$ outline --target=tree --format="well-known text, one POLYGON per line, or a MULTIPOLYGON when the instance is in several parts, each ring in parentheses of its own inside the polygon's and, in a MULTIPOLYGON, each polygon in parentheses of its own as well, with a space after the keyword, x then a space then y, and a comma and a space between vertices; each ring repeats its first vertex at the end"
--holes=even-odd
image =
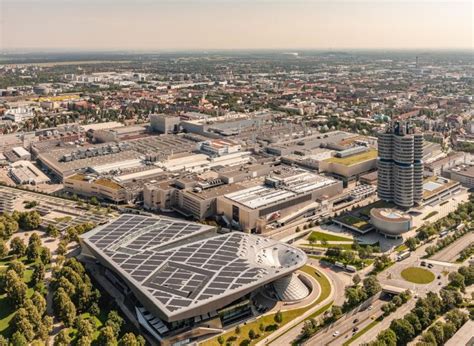
POLYGON ((96 327, 94 323, 88 318, 82 317, 84 316, 79 316, 76 321, 76 326, 78 334, 79 337, 88 336, 86 337, 91 337, 94 333, 96 331, 96 327))
POLYGON ((90 346, 92 343, 92 338, 89 336, 83 336, 76 340, 76 346, 90 346))
POLYGON ((446 311, 453 309, 462 305, 463 301, 463 297, 462 296, 457 290, 447 289, 443 289, 440 291, 441 301, 442 299, 443 310, 446 311))
POLYGON ((12 335, 11 342, 12 346, 28 346, 28 342, 26 338, 21 332, 17 331, 12 335))
POLYGON ((352 279, 352 280, 354 284, 355 285, 357 286, 361 281, 361 279, 359 275, 357 274, 355 274, 352 279))
POLYGON ((381 286, 376 277, 377 276, 372 275, 367 277, 363 280, 363 286, 364 290, 368 297, 372 296, 381 291, 381 286))
POLYGON ((254 330, 252 329, 250 329, 248 333, 249 338, 252 340, 255 338, 256 334, 254 330))
POLYGON ((60 320, 64 323, 66 327, 72 327, 74 323, 76 316, 76 308, 74 304, 71 300, 69 296, 62 287, 61 287, 56 290, 54 297, 54 308, 57 315, 60 320))
POLYGON ((93 195, 90 199, 90 204, 94 205, 98 205, 99 203, 96 197, 94 196, 93 195))
POLYGON ((32 298, 30 298, 33 305, 37 309, 38 313, 42 316, 45 314, 46 310, 46 306, 47 304, 46 300, 42 294, 37 291, 35 291, 31 297, 32 298))
POLYGON ((282 313, 279 311, 275 314, 274 319, 274 321, 279 324, 282 323, 283 319, 282 313))
POLYGON ((34 339, 35 335, 34 327, 33 326, 29 319, 28 311, 24 308, 21 308, 16 311, 13 321, 13 325, 15 326, 16 331, 20 333, 24 336, 26 340, 30 342, 34 339))
POLYGON ((434 336, 436 341, 438 345, 443 345, 444 343, 445 338, 444 333, 443 326, 442 322, 436 322, 429 330, 434 336))
POLYGON ((11 300, 16 307, 18 307, 22 305, 26 299, 27 291, 27 286, 20 278, 17 273, 13 270, 8 270, 5 277, 5 291, 9 300, 11 300))
POLYGON ((9 255, 8 254, 9 250, 7 245, 6 245, 5 241, 0 239, 0 259, 2 259, 9 255))
POLYGON ((471 266, 466 266, 460 267, 457 272, 463 276, 464 276, 465 281, 465 285, 470 286, 474 284, 474 266, 470 265, 471 266))
POLYGON ((145 346, 145 341, 142 336, 136 337, 135 334, 131 333, 127 333, 123 335, 123 336, 119 341, 118 345, 121 346, 145 346))
POLYGON ((452 323, 455 327, 457 329, 461 328, 467 321, 468 319, 468 315, 460 310, 458 309, 454 309, 446 313, 445 318, 448 321, 452 323))
POLYGON ((392 329, 388 328, 390 329, 386 329, 379 333, 377 337, 377 340, 382 342, 382 345, 389 346, 396 346, 397 341, 397 337, 395 333, 392 329))
POLYGON ((33 230, 38 228, 41 223, 41 217, 37 211, 32 211, 28 212, 23 212, 19 214, 19 216, 18 223, 20 228, 24 230, 33 230))
POLYGON ((461 289, 463 292, 465 288, 465 277, 462 275, 456 272, 451 272, 448 277, 450 282, 449 284, 454 287, 461 289))
POLYGON ((57 334, 54 340, 54 346, 68 346, 70 345, 72 340, 70 336, 69 335, 69 330, 68 328, 64 328, 57 334))
POLYGON ((235 330, 235 334, 238 335, 239 335, 241 331, 240 326, 236 326, 235 330))
POLYGON ((113 330, 116 337, 117 337, 123 324, 123 319, 115 310, 111 310, 107 316, 107 320, 105 324, 107 326, 111 326, 113 330))
POLYGON ((21 279, 24 275, 24 273, 26 268, 25 265, 21 262, 17 260, 14 260, 13 262, 12 260, 8 266, 7 270, 12 270, 16 272, 21 279))
POLYGON ((403 319, 396 319, 391 322, 390 329, 392 329, 395 333, 397 337, 397 344, 401 344, 402 345, 406 344, 413 339, 415 335, 415 331, 413 327, 407 320, 403 319))
POLYGON ((10 245, 10 253, 11 255, 15 255, 18 257, 22 257, 24 256, 26 252, 26 248, 27 248, 24 242, 21 238, 17 236, 12 239, 10 245))
POLYGON ((452 323, 451 322, 447 322, 442 325, 444 337, 444 341, 446 341, 450 339, 456 332, 457 330, 456 326, 452 323))
POLYGON ((221 334, 217 339, 218 343, 221 345, 223 345, 225 342, 225 340, 223 336, 221 334))
POLYGON ((417 239, 413 237, 410 238, 409 238, 405 241, 405 245, 409 248, 410 251, 415 251, 418 243, 417 239))
POLYGON ((394 305, 398 307, 402 305, 403 303, 403 301, 401 297, 397 295, 392 298, 392 302, 394 305))
POLYGON ((46 247, 41 247, 39 257, 41 262, 46 265, 47 263, 48 265, 51 261, 51 251, 46 247))
POLYGON ((40 263, 35 264, 33 270, 32 279, 32 284, 35 285, 36 285, 44 280, 45 276, 45 267, 43 263, 42 262, 38 262, 40 263))
POLYGON ((405 315, 404 319, 408 321, 412 326, 414 329, 416 334, 420 333, 423 329, 423 327, 420 322, 417 316, 417 315, 412 312, 411 312, 406 315, 405 315))
POLYGON ((56 251, 58 255, 65 255, 67 252, 67 243, 65 241, 61 240, 58 244, 57 250, 56 251))
POLYGON ((115 335, 114 329, 110 326, 104 326, 101 330, 100 336, 99 339, 99 344, 102 345, 112 346, 117 345, 117 339, 115 335))
POLYGON ((333 305, 331 309, 331 312, 334 319, 335 320, 339 319, 342 315, 343 312, 342 311, 341 307, 336 305, 333 305))
POLYGON ((9 340, 3 336, 1 334, 0 336, 0 346, 9 346, 9 340))
POLYGON ((426 331, 422 336, 422 340, 426 343, 430 345, 436 345, 436 339, 434 335, 431 331, 426 331))
POLYGON ((46 232, 50 237, 57 238, 59 235, 59 231, 56 226, 55 226, 52 224, 48 224, 48 226, 46 228, 46 232))

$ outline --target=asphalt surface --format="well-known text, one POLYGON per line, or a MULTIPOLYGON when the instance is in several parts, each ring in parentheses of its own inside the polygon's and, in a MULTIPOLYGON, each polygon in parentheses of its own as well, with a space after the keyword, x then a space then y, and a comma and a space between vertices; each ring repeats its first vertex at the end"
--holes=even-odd
POLYGON ((353 335, 353 330, 356 326, 360 330, 375 319, 379 317, 383 313, 381 307, 387 302, 377 299, 371 304, 372 308, 370 309, 366 306, 362 306, 346 315, 327 328, 323 329, 318 335, 317 342, 323 345, 341 345, 353 335), (333 335, 338 332, 337 336, 333 335))
POLYGON ((472 243, 474 242, 474 232, 468 232, 468 233, 434 255, 430 259, 438 261, 450 262, 454 262, 458 257, 459 253, 472 243))
MULTIPOLYGON (((378 278, 382 286, 386 285, 393 286, 404 289, 408 289, 412 291, 412 299, 408 302, 400 307, 393 313, 355 340, 352 344, 358 345, 372 341, 377 335, 381 331, 388 328, 392 320, 403 317, 407 313, 414 307, 417 297, 423 297, 430 291, 437 292, 448 283, 448 278, 443 272, 457 270, 457 266, 440 262, 433 261, 432 268, 422 267, 429 270, 435 274, 435 280, 428 284, 416 284, 405 281, 400 274, 403 269, 410 267, 421 267, 421 258, 425 253, 425 248, 431 244, 426 244, 419 248, 409 257, 393 265, 378 275, 378 278)), ((353 328, 357 326, 361 330, 373 320, 382 314, 381 307, 387 302, 377 299, 372 302, 372 309, 368 310, 363 306, 343 317, 311 338, 306 345, 341 345, 353 335, 353 328), (338 336, 333 336, 334 332, 338 332, 338 336), (355 318, 360 321, 354 323, 355 318)))

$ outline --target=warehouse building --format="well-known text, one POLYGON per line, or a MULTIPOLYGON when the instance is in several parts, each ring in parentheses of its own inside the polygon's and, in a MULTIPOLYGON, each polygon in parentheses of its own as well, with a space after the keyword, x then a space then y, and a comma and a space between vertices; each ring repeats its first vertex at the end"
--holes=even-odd
POLYGON ((322 205, 321 201, 342 193, 342 182, 326 177, 303 171, 282 168, 278 173, 266 177, 264 182, 217 198, 217 213, 224 216, 233 227, 237 227, 252 232, 264 232, 267 224, 274 222, 286 223, 300 217, 305 217, 319 212, 322 205))

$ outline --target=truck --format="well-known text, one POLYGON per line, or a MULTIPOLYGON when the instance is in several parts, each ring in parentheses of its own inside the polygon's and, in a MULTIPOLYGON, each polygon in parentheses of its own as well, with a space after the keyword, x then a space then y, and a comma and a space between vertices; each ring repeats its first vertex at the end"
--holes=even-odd
POLYGON ((406 251, 399 253, 399 255, 397 257, 397 261, 401 261, 409 257, 410 257, 411 253, 410 251, 406 251))

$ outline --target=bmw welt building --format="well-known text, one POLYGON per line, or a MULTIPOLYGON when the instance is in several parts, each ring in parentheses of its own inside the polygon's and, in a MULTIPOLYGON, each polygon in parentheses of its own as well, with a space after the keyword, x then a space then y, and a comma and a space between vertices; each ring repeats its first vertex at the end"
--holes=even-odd
POLYGON ((98 267, 104 278, 123 294, 125 305, 136 314, 136 319, 149 337, 164 345, 186 344, 222 331, 228 326, 253 316, 259 311, 265 310, 264 304, 255 301, 256 292, 264 292, 266 297, 290 301, 304 299, 309 293, 309 287, 293 273, 306 263, 307 257, 301 250, 274 240, 240 232, 218 234, 214 227, 175 219, 140 215, 124 214, 106 224, 98 227, 80 237, 83 259, 98 267))

